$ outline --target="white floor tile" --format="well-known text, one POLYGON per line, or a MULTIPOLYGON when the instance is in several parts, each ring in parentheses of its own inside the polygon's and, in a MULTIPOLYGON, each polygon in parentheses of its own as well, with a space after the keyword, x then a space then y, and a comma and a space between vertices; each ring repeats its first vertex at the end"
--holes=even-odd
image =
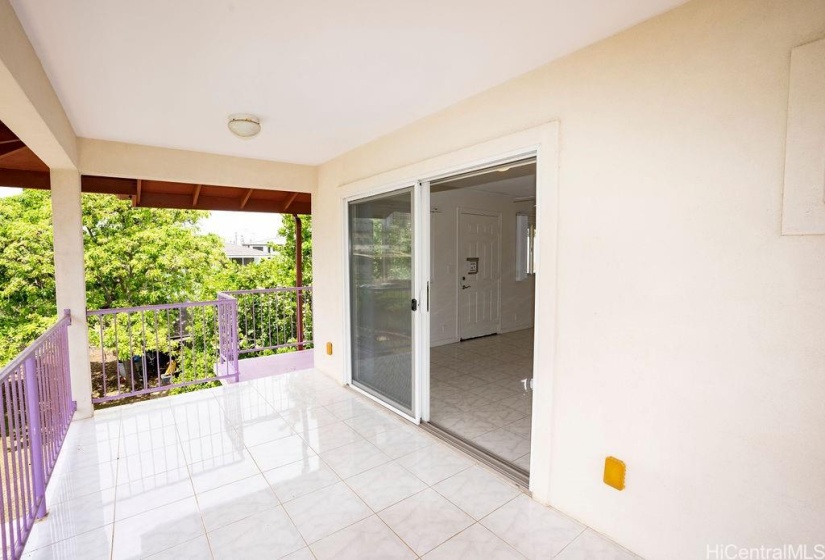
POLYGON ((54 474, 47 490, 47 503, 53 504, 95 493, 114 487, 116 482, 118 464, 116 460, 109 462, 78 467, 73 464, 71 468, 62 470, 59 474, 54 474))
POLYGON ((526 471, 530 472, 530 467, 531 453, 528 453, 513 461, 514 465, 526 471))
POLYGON ((281 415, 297 434, 301 434, 317 428, 326 424, 336 423, 341 420, 325 408, 321 407, 306 408, 302 406, 281 412, 281 415))
POLYGON ((86 560, 109 560, 111 554, 113 530, 113 525, 109 524, 68 539, 60 541, 48 546, 34 550, 29 546, 23 556, 23 560, 45 560, 82 558, 86 560))
POLYGON ((497 402, 495 402, 476 408, 473 412, 476 416, 480 417, 494 424, 499 427, 503 427, 513 422, 520 420, 526 416, 523 412, 505 406, 497 402))
POLYGON ((587 529, 557 556, 557 560, 637 560, 638 557, 594 531, 590 529, 587 529))
POLYGON ((473 464, 471 460, 456 453, 439 444, 435 444, 415 451, 398 459, 397 462, 427 484, 433 485, 469 467, 473 464))
POLYGON ((185 542, 161 552, 148 557, 148 560, 210 560, 213 558, 207 537, 204 534, 195 539, 185 542))
POLYGON ((244 448, 244 443, 240 436, 235 432, 231 431, 195 438, 185 440, 180 443, 187 465, 208 460, 216 457, 234 454, 241 454, 244 448))
POLYGON ((357 416, 374 412, 375 408, 370 404, 363 402, 363 400, 353 396, 348 399, 328 405, 324 407, 341 420, 347 420, 357 416))
POLYGON ((530 441, 520 437, 504 429, 498 429, 481 435, 473 439, 473 444, 491 452, 496 455, 508 461, 513 461, 531 451, 530 441))
POLYGON ((125 434, 120 437, 120 456, 122 457, 134 455, 175 444, 179 442, 177 430, 174 425, 163 427, 131 434, 125 434))
POLYGON ((316 560, 316 558, 313 554, 308 547, 306 547, 287 555, 288 556, 283 557, 283 560, 316 560))
POLYGON ((392 462, 384 464, 352 477, 346 480, 347 485, 355 491, 375 512, 390 506, 424 489, 428 486, 397 463, 392 462))
POLYGON ((265 477, 281 502, 285 502, 336 483, 342 479, 318 457, 314 456, 264 472, 265 477))
POLYGON ((120 442, 120 438, 110 439, 86 443, 73 443, 67 438, 64 442, 59 455, 58 464, 65 462, 71 463, 74 468, 79 468, 107 462, 117 460, 119 455, 120 442))
POLYGON ((481 524, 512 546, 530 560, 539 560, 553 557, 573 541, 586 528, 553 509, 542 505, 525 496, 520 496, 500 508, 482 520, 481 524))
POLYGON ((356 416, 344 422, 364 437, 368 437, 401 426, 400 421, 382 412, 372 412, 356 416))
POLYGON ((165 505, 132 517, 116 522, 114 530, 113 560, 120 560, 145 557, 162 551, 198 537, 205 532, 195 498, 192 497, 165 505))
POLYGON ((248 517, 207 534, 215 560, 273 560, 282 558, 307 546, 296 528, 281 506, 248 517))
POLYGON ((425 448, 433 444, 433 440, 420 430, 402 426, 368 436, 366 439, 391 458, 397 458, 416 450, 425 448))
POLYGON ((27 546, 32 550, 100 528, 113 523, 114 519, 115 499, 115 489, 111 488, 102 491, 72 499, 50 506, 47 501, 48 514, 46 518, 35 524, 28 539, 27 546))
POLYGON ((196 495, 206 531, 209 532, 244 518, 278 506, 279 502, 271 488, 262 475, 257 475, 196 495))
POLYGON ((186 466, 186 461, 180 444, 172 445, 121 458, 118 462, 118 472, 117 477, 118 483, 130 482, 186 466))
POLYGON ((285 509, 306 541, 311 544, 339 530, 371 515, 373 513, 360 498, 343 483, 338 483, 332 486, 310 493, 284 504, 285 509))
MULTIPOLYGON (((287 558, 293 560, 321 558, 412 558, 423 553, 428 558, 536 558, 632 560, 634 555, 552 509, 541 506, 470 459, 312 370, 104 410, 94 419, 74 422, 48 489, 49 517, 35 525, 25 551, 26 558, 134 558, 148 556, 178 560, 190 558, 287 558)), ((461 352, 439 349, 445 368, 432 382, 445 396, 434 400, 456 424, 480 430, 506 450, 511 437, 529 440, 530 395, 512 395, 491 406, 487 398, 504 396, 522 372, 530 371, 529 344, 515 353, 518 337, 461 344, 461 352), (497 423, 525 413, 505 426, 508 435, 477 415, 480 410, 499 415, 497 423), (468 374, 477 377, 485 396, 473 393, 468 374), (448 383, 464 374, 463 389, 448 383)), ((529 464, 529 448, 512 449, 516 464, 529 464)))
POLYGON ((390 458, 383 453, 376 447, 365 440, 360 440, 321 454, 321 458, 342 478, 348 478, 384 463, 389 462, 390 458))
POLYGON ((301 436, 310 446, 316 453, 322 453, 362 439, 362 437, 354 430, 343 422, 338 422, 320 426, 319 428, 302 433, 301 436))
POLYGON ((404 500, 382 511, 377 515, 419 555, 423 555, 472 524, 473 520, 458 508, 431 489, 427 489, 404 500))
POLYGON ((257 465, 248 452, 244 451, 239 455, 234 454, 215 458, 189 465, 188 469, 190 473, 192 482, 196 493, 204 492, 223 485, 255 475, 261 472, 257 465))
POLYGON ((532 430, 532 418, 529 416, 525 416, 520 419, 505 426, 504 427, 509 431, 526 439, 530 439, 532 430))
POLYGON ((137 515, 158 507, 190 497, 194 496, 194 492, 188 472, 185 468, 181 468, 120 485, 116 487, 116 498, 115 519, 120 520, 137 515))
POLYGON ((391 531, 381 519, 374 515, 364 520, 347 527, 311 545, 312 550, 318 560, 398 560, 413 559, 417 557, 408 546, 391 531))
POLYGON ((286 421, 279 417, 268 417, 252 421, 247 421, 234 427, 244 445, 248 447, 277 440, 290 435, 295 434, 286 421))
POLYGON ((433 486, 435 490, 469 514, 477 520, 481 519, 520 494, 519 490, 513 485, 503 481, 498 477, 477 466, 472 467, 444 480, 433 486))
POLYGON ((422 557, 426 560, 476 560, 480 559, 489 560, 524 560, 524 557, 513 548, 484 527, 478 524, 474 524, 449 540, 422 557))
POLYGON ((316 454, 302 438, 297 435, 292 435, 273 441, 254 446, 248 448, 249 452, 261 471, 266 471, 297 461, 306 459, 316 454))

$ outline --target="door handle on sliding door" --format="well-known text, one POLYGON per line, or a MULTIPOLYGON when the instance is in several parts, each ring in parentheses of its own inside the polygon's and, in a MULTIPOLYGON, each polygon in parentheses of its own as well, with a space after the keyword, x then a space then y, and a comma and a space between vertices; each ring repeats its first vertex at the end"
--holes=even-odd
POLYGON ((411 302, 411 310, 413 311, 417 311, 418 307, 418 302, 416 299, 412 299, 411 302))
POLYGON ((430 310, 430 282, 428 281, 426 285, 427 286, 426 290, 427 304, 426 309, 428 313, 430 310))

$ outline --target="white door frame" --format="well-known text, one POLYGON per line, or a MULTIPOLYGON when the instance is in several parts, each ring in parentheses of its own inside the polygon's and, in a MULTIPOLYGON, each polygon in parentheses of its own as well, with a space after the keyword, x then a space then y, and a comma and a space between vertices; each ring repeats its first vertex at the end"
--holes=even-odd
POLYGON ((496 333, 500 333, 501 329, 501 269, 502 247, 502 213, 486 210, 480 210, 467 207, 457 207, 456 212, 456 233, 455 237, 456 243, 456 284, 455 288, 456 314, 456 334, 459 341, 463 340, 461 336, 461 315, 460 302, 461 292, 459 276, 462 262, 460 255, 461 240, 460 239, 461 234, 460 223, 462 214, 479 215, 497 218, 498 222, 498 279, 497 296, 498 318, 496 328, 496 333))
MULTIPOLYGON (((534 381, 530 475, 530 490, 535 500, 547 504, 551 502, 551 490, 554 384, 556 371, 557 309, 558 184, 559 127, 557 120, 548 123, 427 159, 339 186, 343 216, 343 266, 345 282, 343 287, 345 350, 344 382, 351 382, 349 292, 349 261, 347 204, 351 200, 415 185, 422 191, 427 182, 465 172, 532 157, 536 157, 536 248, 534 258, 536 272, 533 375, 534 381)), ((419 377, 417 403, 421 406, 420 415, 426 422, 429 414, 428 388, 422 381, 422 360, 429 352, 429 337, 423 339, 426 350, 419 350, 416 373, 419 377)), ((419 249, 426 252, 418 268, 429 268, 429 247, 419 242, 419 249)), ((424 205, 426 217, 419 218, 420 230, 425 228, 424 220, 429 221, 429 207, 424 205)), ((428 323, 429 315, 421 312, 421 322, 428 323)), ((423 328, 419 327, 417 334, 422 340, 423 328)))

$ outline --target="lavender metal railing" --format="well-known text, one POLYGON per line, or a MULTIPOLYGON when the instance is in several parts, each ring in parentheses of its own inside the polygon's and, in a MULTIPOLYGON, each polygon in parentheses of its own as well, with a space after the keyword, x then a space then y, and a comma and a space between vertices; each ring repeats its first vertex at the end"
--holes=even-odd
POLYGON ((34 522, 46 514, 45 490, 64 440, 76 406, 71 396, 68 356, 68 328, 71 322, 68 309, 62 318, 0 371, 0 410, 2 417, 0 432, 3 454, 0 477, 0 541, 3 559, 19 559, 34 522))
POLYGON ((231 378, 237 381, 239 377, 238 356, 237 301, 230 297, 219 296, 217 300, 95 310, 87 312, 91 352, 93 403, 102 403, 114 400, 231 378))
POLYGON ((312 326, 312 286, 286 287, 263 289, 226 291, 219 294, 219 298, 231 297, 237 301, 239 341, 239 354, 247 354, 287 348, 306 349, 313 347, 312 326))

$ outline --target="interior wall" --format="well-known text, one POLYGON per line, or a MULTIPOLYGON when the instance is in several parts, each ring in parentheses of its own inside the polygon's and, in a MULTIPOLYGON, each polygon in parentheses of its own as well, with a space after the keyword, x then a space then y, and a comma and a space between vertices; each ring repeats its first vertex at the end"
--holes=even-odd
POLYGON ((318 350, 315 365, 340 378, 345 343, 342 282, 344 255, 341 186, 558 118, 561 131, 557 265, 557 322, 555 345, 553 401, 552 424, 534 427, 552 439, 551 468, 531 476, 549 479, 551 504, 649 559, 706 558, 708 545, 760 546, 819 542, 825 525, 825 439, 821 438, 825 420, 825 236, 781 236, 781 204, 791 48, 825 36, 825 3, 820 0, 694 0, 672 11, 413 124, 321 166, 314 204, 315 330, 319 349, 330 340, 337 350, 330 358, 318 350), (607 454, 627 462, 627 488, 621 493, 602 484, 602 467, 607 454))
POLYGON ((457 260, 457 224, 459 208, 497 212, 501 214, 501 252, 500 323, 499 332, 503 333, 528 328, 533 325, 534 295, 535 282, 532 276, 522 281, 515 281, 516 259, 516 216, 517 212, 534 214, 533 202, 513 203, 512 196, 461 189, 431 194, 431 207, 439 210, 430 216, 431 226, 431 301, 430 322, 431 346, 459 342, 458 305, 456 288, 461 275, 457 260))

